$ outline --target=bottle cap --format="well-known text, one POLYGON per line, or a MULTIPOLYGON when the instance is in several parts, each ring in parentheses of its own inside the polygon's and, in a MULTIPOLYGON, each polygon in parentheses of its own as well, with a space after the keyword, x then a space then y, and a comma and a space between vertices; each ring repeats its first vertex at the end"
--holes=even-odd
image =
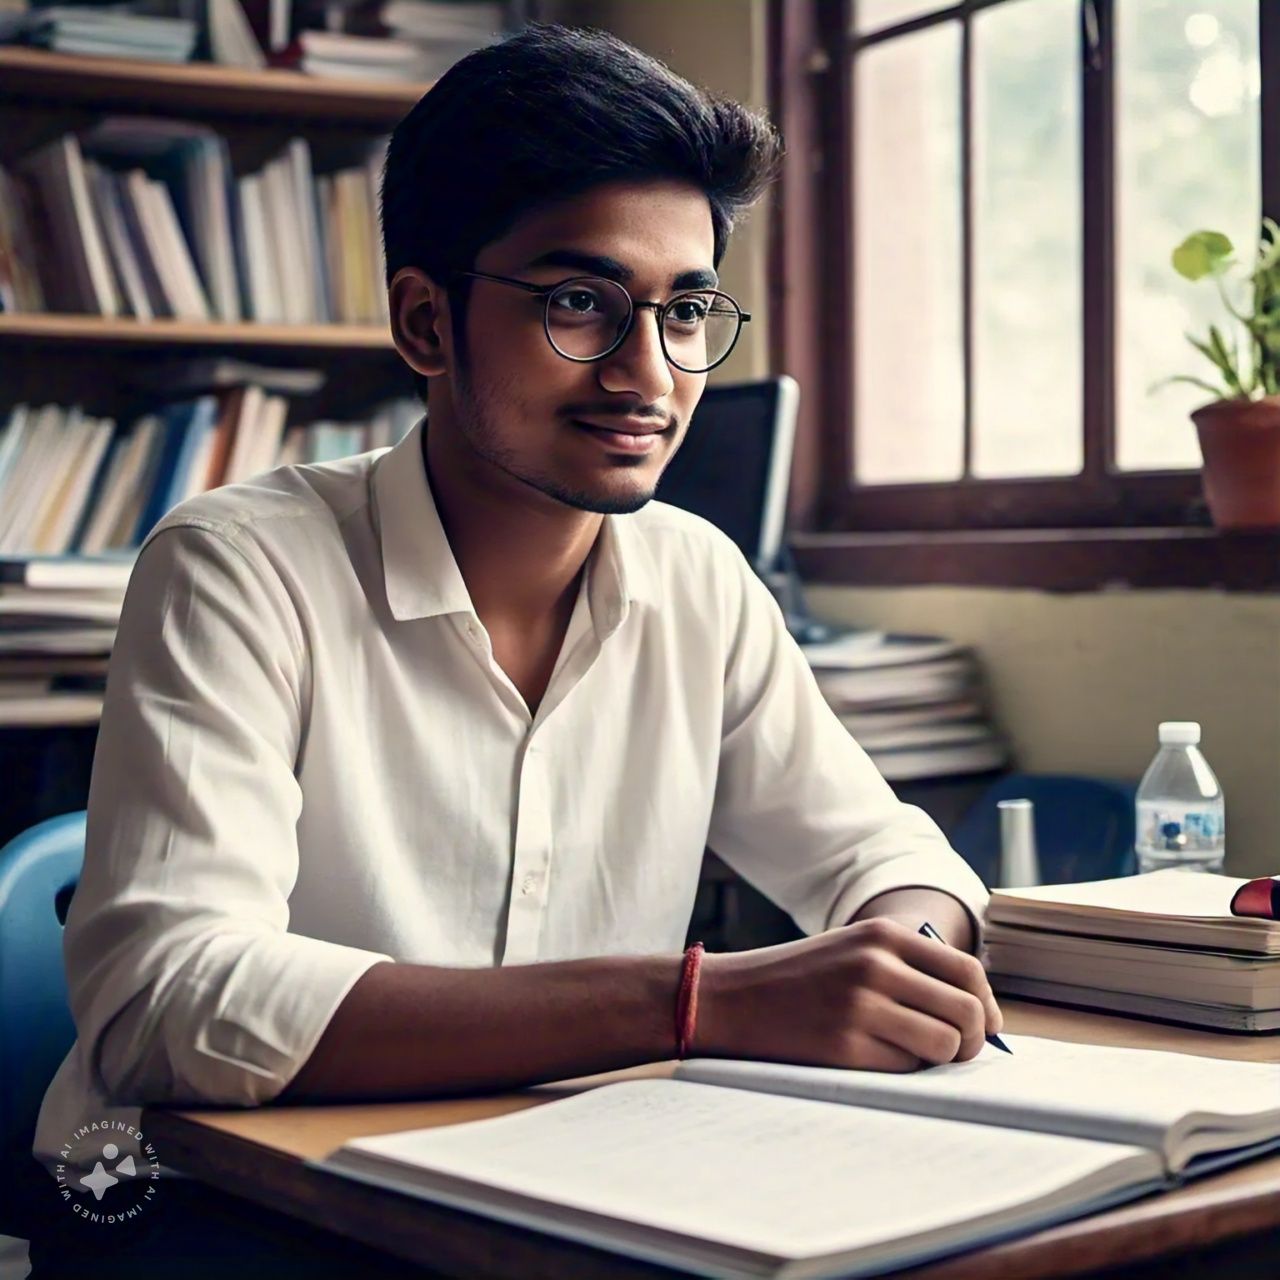
POLYGON ((1163 722, 1158 726, 1159 741, 1161 745, 1195 745, 1199 743, 1201 738, 1201 725, 1196 722, 1163 722))

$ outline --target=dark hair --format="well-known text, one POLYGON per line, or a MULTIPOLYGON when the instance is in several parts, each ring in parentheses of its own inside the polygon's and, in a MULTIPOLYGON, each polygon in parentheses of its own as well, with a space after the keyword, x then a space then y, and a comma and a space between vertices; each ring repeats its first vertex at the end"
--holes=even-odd
MULTIPOLYGON (((539 207, 614 179, 686 179, 706 193, 712 216, 715 264, 719 264, 737 215, 759 197, 776 172, 783 144, 769 121, 739 104, 694 87, 657 60, 603 31, 534 24, 501 42, 469 54, 449 70, 396 126, 386 152, 380 195, 387 284, 406 265, 417 266, 448 288, 457 323, 467 291, 452 273, 471 267, 481 247, 505 234, 520 217, 539 207)), ((426 379, 414 375, 424 397, 426 379)))

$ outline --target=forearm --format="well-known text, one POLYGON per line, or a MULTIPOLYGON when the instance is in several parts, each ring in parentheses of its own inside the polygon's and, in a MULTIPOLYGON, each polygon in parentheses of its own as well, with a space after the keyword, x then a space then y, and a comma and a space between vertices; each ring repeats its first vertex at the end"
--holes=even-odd
POLYGON ((915 931, 927 920, 950 945, 970 953, 974 950, 974 928, 968 912, 958 899, 944 891, 926 887, 911 887, 890 890, 873 897, 856 913, 850 923, 875 917, 892 918, 915 931))
POLYGON ((506 1088, 609 1070, 674 1057, 673 1015, 681 963, 680 956, 598 958, 502 968, 460 969, 397 963, 377 963, 360 977, 335 1012, 311 1055, 281 1095, 282 1100, 406 1097, 506 1088))

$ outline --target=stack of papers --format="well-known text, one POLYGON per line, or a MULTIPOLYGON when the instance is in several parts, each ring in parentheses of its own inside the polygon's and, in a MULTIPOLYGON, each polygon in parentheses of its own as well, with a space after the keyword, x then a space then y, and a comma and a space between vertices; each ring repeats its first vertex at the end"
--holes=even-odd
POLYGON ((1008 747, 993 727, 984 707, 977 664, 972 653, 947 639, 856 632, 846 639, 802 646, 824 697, 889 782, 979 772, 1001 767, 1008 761, 1008 747))
POLYGON ((986 936, 988 965, 994 990, 1005 994, 1238 1031, 1280 1030, 1280 922, 1231 916, 1230 900, 1244 879, 1170 869, 1122 879, 992 892, 986 936))

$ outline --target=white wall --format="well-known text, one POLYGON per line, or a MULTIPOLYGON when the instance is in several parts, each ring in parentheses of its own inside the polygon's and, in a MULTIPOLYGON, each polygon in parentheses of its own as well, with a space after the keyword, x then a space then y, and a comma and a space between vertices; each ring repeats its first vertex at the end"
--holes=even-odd
POLYGON ((1113 777, 1139 777, 1156 749, 1156 724, 1163 719, 1199 720, 1203 727, 1205 753, 1224 787, 1227 810, 1228 873, 1240 875, 1280 874, 1280 598, 1205 591, 1145 591, 1055 595, 1033 591, 947 588, 812 588, 807 593, 815 610, 825 616, 902 631, 940 633, 975 646, 983 660, 997 718, 1011 738, 1021 766, 1032 771, 1066 771, 1113 777))

